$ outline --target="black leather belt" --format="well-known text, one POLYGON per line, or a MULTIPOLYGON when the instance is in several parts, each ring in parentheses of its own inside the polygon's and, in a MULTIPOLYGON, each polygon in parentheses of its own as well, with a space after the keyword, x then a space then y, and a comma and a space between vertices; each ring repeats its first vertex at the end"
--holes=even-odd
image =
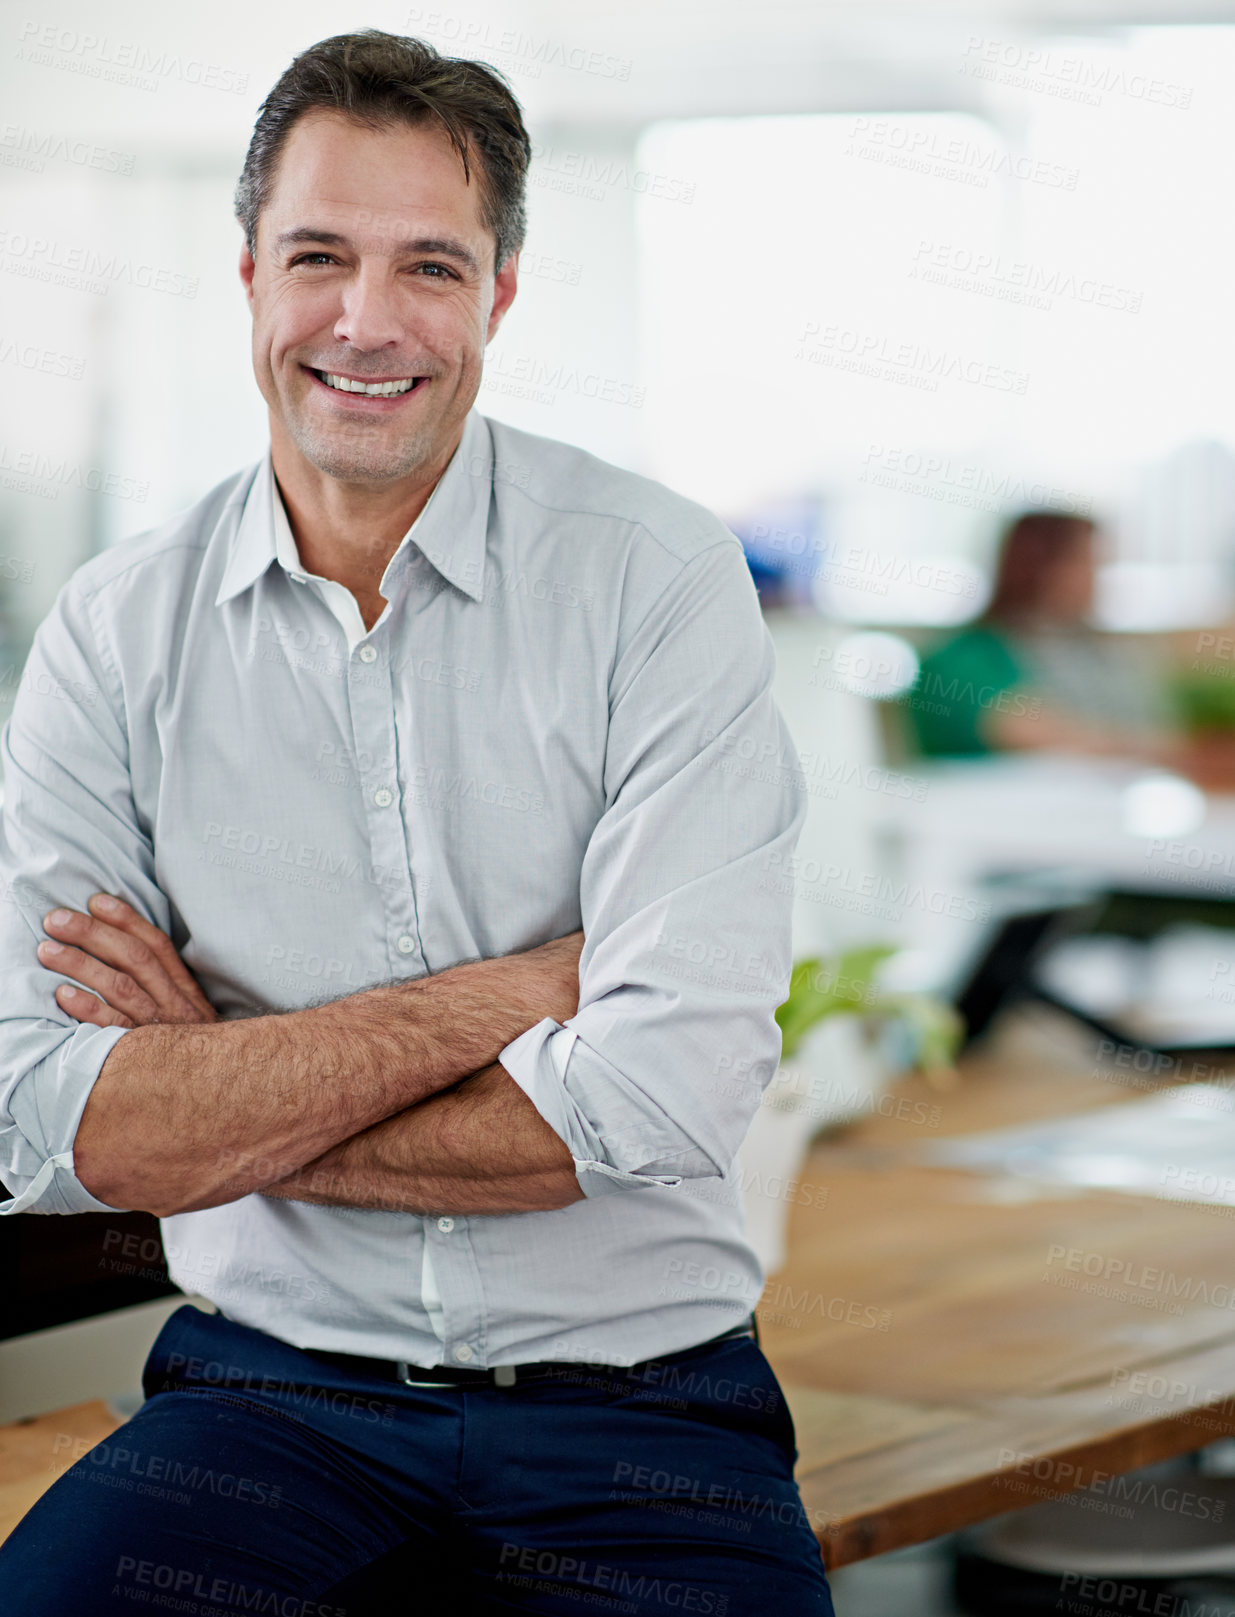
POLYGON ((732 1338, 746 1337, 759 1341, 753 1314, 749 1322, 693 1347, 644 1361, 642 1365, 616 1367, 592 1364, 586 1361, 543 1361, 478 1369, 441 1365, 418 1367, 407 1362, 321 1350, 300 1349, 314 1359, 377 1379, 393 1381, 415 1387, 474 1387, 489 1385, 508 1388, 527 1381, 576 1377, 581 1374, 627 1378, 634 1376, 643 1368, 670 1363, 732 1338))

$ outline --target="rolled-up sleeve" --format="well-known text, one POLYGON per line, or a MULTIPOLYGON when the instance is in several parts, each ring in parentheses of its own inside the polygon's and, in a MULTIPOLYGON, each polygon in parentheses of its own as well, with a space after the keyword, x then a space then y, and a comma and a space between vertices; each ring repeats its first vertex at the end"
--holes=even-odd
POLYGON ((762 1084, 723 1081, 737 1070, 770 1079, 781 1050, 775 1009, 787 994, 791 967, 791 896, 780 877, 806 815, 799 758, 773 697, 774 653, 740 546, 730 537, 686 562, 619 652, 611 680, 604 811, 592 833, 581 866, 582 949, 578 1013, 563 1025, 546 1018, 507 1046, 498 1058, 572 1152, 580 1188, 588 1196, 726 1175, 757 1108, 762 1084))
POLYGON ((72 1148, 80 1118, 103 1063, 125 1030, 77 1024, 55 1002, 55 988, 69 979, 42 966, 35 955, 46 914, 58 905, 85 911, 90 894, 100 890, 122 895, 158 926, 168 928, 168 904, 156 884, 151 841, 139 825, 131 788, 127 739, 115 671, 97 629, 90 598, 70 579, 37 634, 0 742, 4 798, 0 821, 0 1099, 0 1176, 10 1193, 0 1212, 68 1213, 115 1210, 89 1193, 75 1175, 72 1148))

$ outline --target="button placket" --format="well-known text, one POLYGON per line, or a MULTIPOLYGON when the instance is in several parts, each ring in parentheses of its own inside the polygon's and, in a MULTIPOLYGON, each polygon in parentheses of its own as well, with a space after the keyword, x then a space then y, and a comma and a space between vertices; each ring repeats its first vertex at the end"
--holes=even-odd
POLYGON ((349 698, 356 759, 367 761, 368 767, 360 769, 361 785, 366 804, 371 854, 369 878, 379 886, 386 923, 386 939, 391 961, 423 972, 428 969, 423 957, 406 831, 396 788, 398 747, 389 657, 368 641, 356 647, 349 663, 349 698))
POLYGON ((444 1215, 425 1221, 426 1238, 431 1238, 433 1262, 442 1311, 443 1333, 443 1352, 457 1363, 464 1364, 488 1353, 488 1327, 479 1267, 474 1249, 471 1221, 463 1216, 444 1215))

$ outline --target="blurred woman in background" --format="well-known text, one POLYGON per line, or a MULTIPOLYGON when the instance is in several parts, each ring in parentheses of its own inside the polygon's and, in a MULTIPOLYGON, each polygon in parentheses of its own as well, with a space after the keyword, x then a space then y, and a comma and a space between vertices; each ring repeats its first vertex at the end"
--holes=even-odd
POLYGON ((1016 517, 1003 538, 992 594, 981 617, 924 655, 919 681, 904 704, 918 749, 924 756, 977 756, 999 751, 1040 748, 1141 757, 1178 763, 1178 741, 1169 731, 1170 718, 1163 673, 1141 637, 1104 634, 1091 627, 1097 559, 1097 528, 1087 517, 1043 509, 1016 517))

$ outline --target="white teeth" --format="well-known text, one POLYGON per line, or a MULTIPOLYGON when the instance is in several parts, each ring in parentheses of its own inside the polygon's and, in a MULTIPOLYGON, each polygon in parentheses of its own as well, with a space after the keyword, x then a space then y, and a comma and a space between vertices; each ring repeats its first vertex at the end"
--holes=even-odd
POLYGON ((369 396, 391 396, 405 393, 413 387, 416 378, 369 384, 329 373, 318 372, 329 386, 341 391, 365 394, 369 396))

